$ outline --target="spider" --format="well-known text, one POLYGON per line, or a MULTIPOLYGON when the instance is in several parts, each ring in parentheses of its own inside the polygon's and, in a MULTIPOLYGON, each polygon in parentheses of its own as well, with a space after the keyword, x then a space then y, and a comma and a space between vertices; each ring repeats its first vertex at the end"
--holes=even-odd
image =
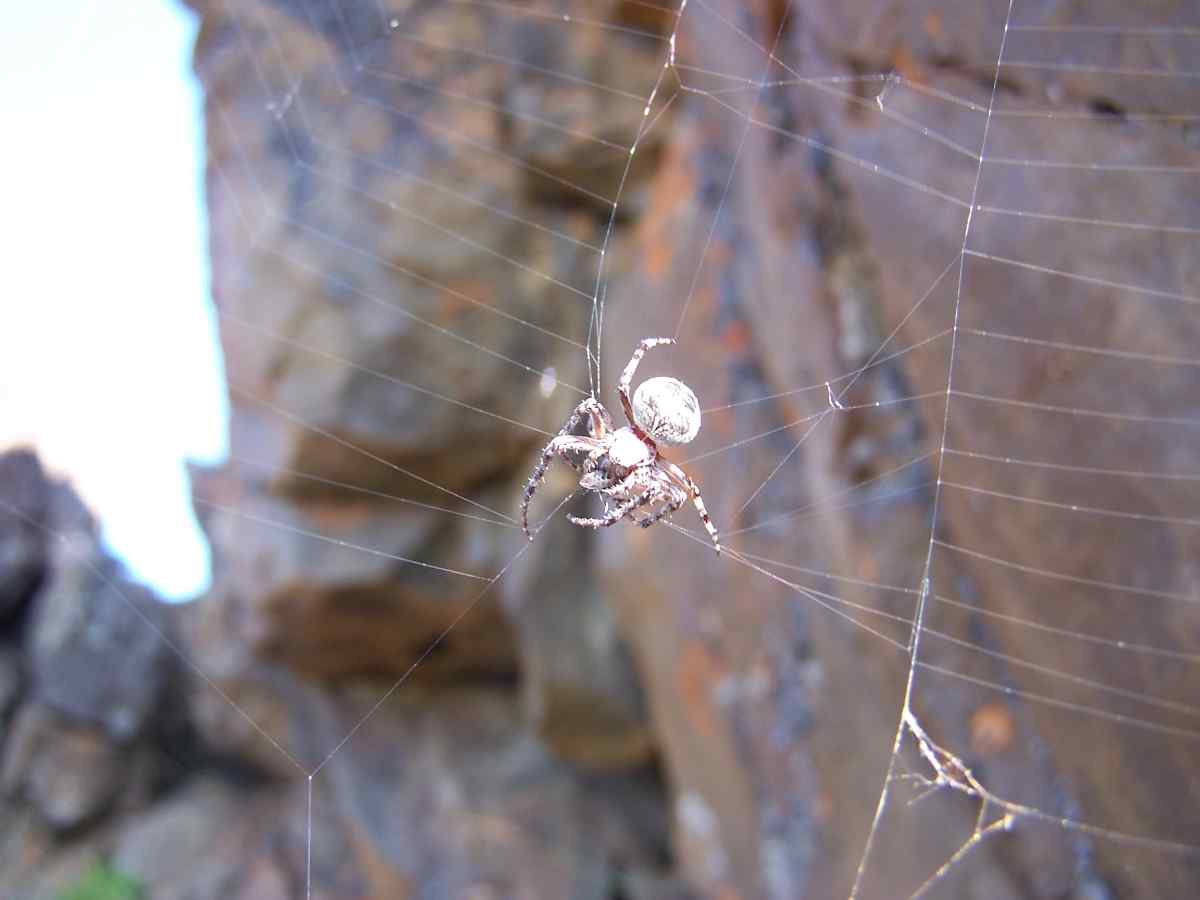
POLYGON ((606 514, 598 518, 567 516, 576 525, 592 528, 608 527, 627 517, 645 529, 677 511, 690 497, 719 555, 721 549, 718 534, 705 508, 698 486, 685 472, 662 455, 657 444, 680 445, 692 441, 699 431, 701 419, 698 400, 690 388, 672 377, 653 377, 640 384, 630 401, 630 383, 643 356, 649 348, 676 343, 671 338, 647 338, 641 341, 619 379, 618 392, 629 427, 616 428, 607 409, 597 399, 589 397, 577 406, 560 431, 545 448, 524 489, 521 505, 522 527, 529 540, 528 509, 533 496, 555 455, 581 473, 580 487, 603 496, 606 514), (580 437, 571 433, 586 415, 589 435, 580 437))

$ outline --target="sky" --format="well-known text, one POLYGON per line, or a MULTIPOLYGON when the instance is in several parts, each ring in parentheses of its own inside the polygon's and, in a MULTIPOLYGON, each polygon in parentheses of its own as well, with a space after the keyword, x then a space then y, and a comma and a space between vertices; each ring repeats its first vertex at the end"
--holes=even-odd
POLYGON ((200 92, 189 66, 196 17, 172 0, 65 0, 13 5, 0 32, 0 101, 6 124, 0 169, 5 287, 0 329, 0 449, 16 444, 34 444, 51 472, 69 479, 101 520, 105 540, 135 576, 172 600, 195 596, 208 586, 210 557, 191 510, 185 460, 216 464, 226 455, 228 413, 210 293, 203 191, 203 140, 200 92))

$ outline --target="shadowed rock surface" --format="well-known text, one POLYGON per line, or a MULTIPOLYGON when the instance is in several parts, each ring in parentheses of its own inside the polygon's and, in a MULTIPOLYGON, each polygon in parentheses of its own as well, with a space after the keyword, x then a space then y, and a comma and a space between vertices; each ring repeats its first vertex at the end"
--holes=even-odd
MULTIPOLYGON (((230 464, 194 474, 196 505, 215 552, 214 589, 195 605, 166 608, 124 577, 99 546, 89 514, 25 452, 0 456, 0 774, 7 799, 0 835, 0 894, 50 898, 101 857, 144 881, 152 898, 277 898, 314 897, 824 898, 846 896, 859 870, 913 670, 911 709, 928 738, 955 755, 992 794, 1032 810, 975 845, 929 896, 983 898, 1185 897, 1198 893, 1195 858, 1053 823, 1080 819, 1121 835, 1200 845, 1194 730, 1198 482, 1135 473, 1199 473, 1197 344, 1195 235, 1105 228, 1110 220, 1200 227, 1200 196, 1180 175, 1137 180, 1112 166, 1196 169, 1195 126, 1168 116, 1200 109, 1195 79, 1113 78, 1114 69, 1186 69, 1180 48, 1150 49, 1134 34, 1108 35, 1082 63, 1056 32, 1009 32, 1005 59, 1054 65, 1003 67, 991 93, 1006 4, 901 3, 707 4, 686 14, 679 57, 746 78, 794 82, 742 92, 699 70, 627 162, 675 18, 643 3, 589 3, 591 27, 475 3, 409 4, 384 23, 375 4, 196 2, 203 23, 194 61, 205 89, 213 283, 233 410, 230 464), (555 506, 575 482, 557 465, 534 503, 538 539, 527 548, 511 517, 536 454, 590 387, 585 355, 596 261, 618 183, 623 189, 609 249, 600 398, 619 416, 614 381, 639 338, 681 330, 679 347, 655 351, 638 374, 681 377, 710 411, 687 464, 732 552, 717 559, 688 507, 668 527, 576 530, 555 506), (918 608, 924 624, 916 669, 907 648, 918 608)), ((909 806, 934 774, 906 728, 892 784, 862 877, 861 897, 908 896, 973 837, 981 804, 948 786, 909 806)), ((1133 22, 1130 5, 1041 2, 1018 10, 1025 25, 1133 22)))

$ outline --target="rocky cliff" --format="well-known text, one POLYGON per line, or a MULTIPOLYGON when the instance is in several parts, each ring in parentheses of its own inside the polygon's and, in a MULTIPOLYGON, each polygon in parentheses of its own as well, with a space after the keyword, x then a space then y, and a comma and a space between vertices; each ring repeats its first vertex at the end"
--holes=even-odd
MULTIPOLYGON (((502 3, 330 4, 193 1, 203 21, 195 63, 206 92, 213 280, 233 411, 230 463, 195 474, 195 499, 217 559, 213 592, 188 608, 166 609, 122 577, 98 549, 89 517, 24 454, 6 457, 0 490, 16 513, 1 522, 3 781, 15 811, 2 828, 5 896, 51 896, 100 858, 140 880, 154 898, 388 897, 845 897, 860 872, 862 897, 907 896, 952 859, 936 897, 1186 897, 1197 885, 1191 846, 1200 844, 1189 694, 1197 651, 1195 479, 1144 476, 1200 472, 1194 439, 1196 237, 1200 199, 1172 174, 1200 165, 1188 117, 1195 83, 1112 74, 1162 64, 1133 33, 1110 34, 1081 65, 997 69, 1005 4, 765 3, 690 6, 674 42, 680 67, 663 69, 675 12, 616 0, 560 13, 502 3), (640 337, 679 332, 680 347, 645 365, 681 377, 708 401, 703 445, 688 465, 735 554, 723 556, 665 527, 582 531, 556 515, 527 548, 510 518, 537 453, 595 377, 586 352, 601 326, 600 393, 615 412, 614 379, 640 337), (606 283, 602 324, 591 301, 601 245, 606 283), (1051 109, 1056 116, 993 115, 998 98, 1011 109, 1051 109), (1181 222, 1182 231, 1097 226, 1181 222), (1075 169, 1032 161, 1098 160, 1075 169), (661 77, 652 116, 640 105, 661 77)), ((1020 10, 1022 23, 1078 24, 1068 3, 1020 10)), ((572 483, 558 472, 536 508, 547 516, 572 483)), ((1124 21, 1125 6, 1103 3, 1087 22, 1124 21)))

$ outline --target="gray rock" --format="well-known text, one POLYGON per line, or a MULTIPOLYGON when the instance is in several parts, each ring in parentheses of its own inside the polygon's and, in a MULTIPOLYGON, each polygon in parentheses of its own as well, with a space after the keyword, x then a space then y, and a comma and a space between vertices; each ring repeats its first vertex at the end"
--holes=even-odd
POLYGON ((130 741, 143 730, 165 690, 172 666, 173 655, 166 641, 170 612, 150 591, 124 580, 109 560, 102 556, 93 540, 82 538, 54 548, 50 575, 39 596, 27 639, 27 654, 34 695, 40 701, 70 717, 102 726, 117 741, 130 741))
MULTIPOLYGON (((216 900, 220 898, 250 896, 237 891, 245 855, 254 848, 246 841, 250 830, 268 826, 254 816, 255 804, 249 802, 245 792, 222 780, 202 777, 166 797, 151 810, 124 829, 118 838, 112 860, 115 867, 139 880, 149 896, 166 900, 216 900)), ((283 899, 288 893, 265 891, 257 896, 283 899)))
POLYGON ((125 787, 129 755, 110 741, 102 728, 72 722, 36 703, 23 705, 14 722, 10 738, 6 743, 0 782, 6 794, 24 798, 37 810, 44 824, 54 831, 69 832, 95 821, 111 809, 115 799, 125 787))
MULTIPOLYGON (((10 712, 15 706, 20 695, 22 687, 22 678, 20 668, 20 658, 18 652, 12 648, 0 648, 0 727, 6 723, 10 712)), ((2 746, 2 738, 0 738, 0 746, 2 746)))
POLYGON ((45 566, 47 535, 44 528, 51 487, 34 452, 18 448, 0 455, 0 626, 28 602, 45 566))
MULTIPOLYGON (((524 713, 538 735, 558 757, 593 771, 634 770, 650 762, 654 754, 654 740, 642 690, 629 648, 611 607, 594 577, 594 535, 585 529, 553 527, 544 529, 503 585, 502 595, 519 635, 524 713)), ((570 477, 549 479, 547 493, 570 487, 570 477)))

